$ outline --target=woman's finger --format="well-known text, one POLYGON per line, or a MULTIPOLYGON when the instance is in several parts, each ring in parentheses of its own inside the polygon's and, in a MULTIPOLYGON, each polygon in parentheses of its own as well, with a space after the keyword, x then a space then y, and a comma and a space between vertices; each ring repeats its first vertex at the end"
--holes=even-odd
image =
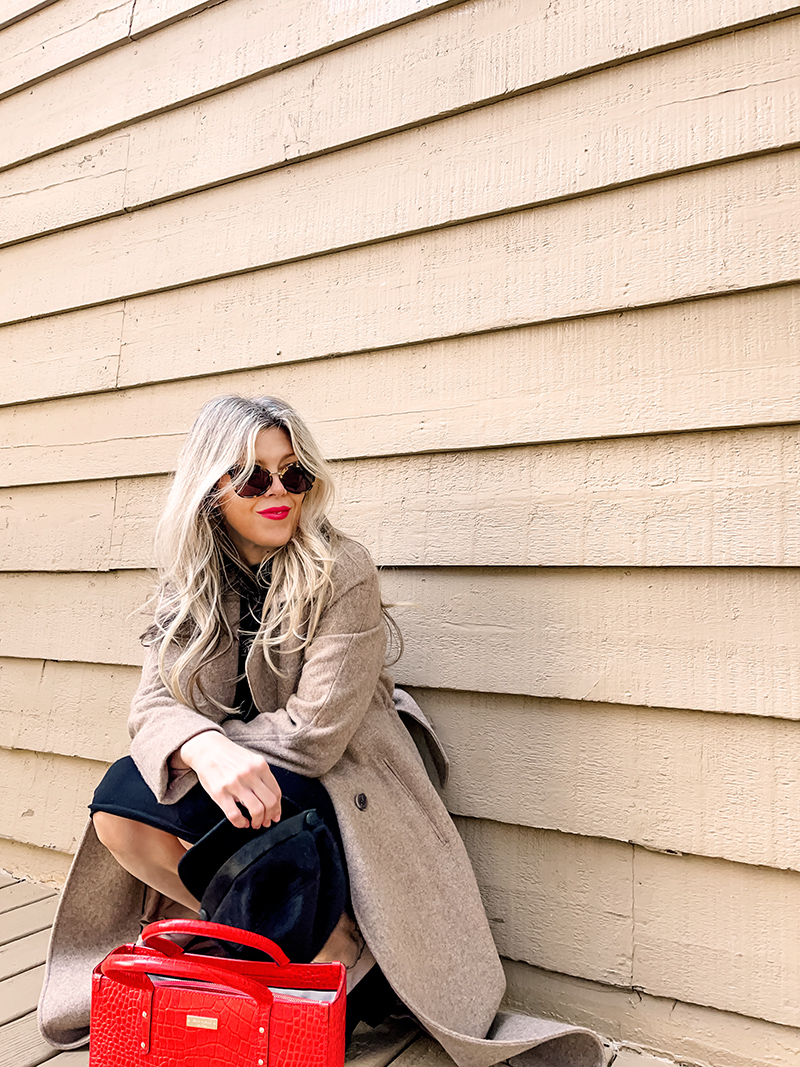
POLYGON ((241 789, 238 795, 237 804, 245 809, 249 814, 249 820, 252 828, 257 829, 264 825, 265 819, 265 806, 256 793, 250 790, 241 789))
POLYGON ((223 812, 225 816, 232 824, 238 828, 244 828, 250 825, 250 821, 241 811, 232 797, 224 794, 217 797, 212 797, 223 812))

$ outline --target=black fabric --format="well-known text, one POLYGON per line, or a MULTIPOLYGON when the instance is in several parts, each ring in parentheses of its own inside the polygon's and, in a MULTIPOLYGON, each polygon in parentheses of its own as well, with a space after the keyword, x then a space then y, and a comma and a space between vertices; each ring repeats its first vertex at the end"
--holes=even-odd
MULTIPOLYGON (((184 797, 172 804, 160 804, 142 777, 132 758, 128 756, 115 762, 109 769, 95 791, 90 807, 90 812, 103 811, 150 825, 195 844, 219 823, 223 816, 221 809, 198 783, 184 797)), ((275 766, 270 766, 283 795, 292 805, 285 810, 291 815, 303 810, 314 808, 328 827, 341 849, 341 837, 333 805, 327 792, 318 779, 309 778, 275 766)))
MULTIPOLYGON (((333 835, 314 810, 294 814, 263 830, 238 829, 224 819, 180 859, 178 873, 185 885, 201 902, 200 918, 254 932, 275 941, 294 962, 310 962, 323 947, 346 907, 347 885, 342 856, 333 835)), ((229 950, 244 958, 258 958, 258 954, 242 945, 229 950)))
POLYGON ((240 596, 240 612, 237 681, 233 705, 239 709, 238 717, 247 723, 255 718, 259 713, 254 701, 246 675, 246 660, 254 639, 261 625, 264 604, 271 580, 271 568, 267 565, 259 576, 254 572, 251 577, 240 571, 235 586, 240 596))

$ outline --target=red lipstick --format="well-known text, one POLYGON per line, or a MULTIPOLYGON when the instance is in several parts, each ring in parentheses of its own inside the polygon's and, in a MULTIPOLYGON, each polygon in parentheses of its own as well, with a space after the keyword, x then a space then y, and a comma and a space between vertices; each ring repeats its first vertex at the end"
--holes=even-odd
POLYGON ((291 509, 288 507, 285 506, 281 507, 275 507, 259 511, 258 514, 269 519, 278 520, 284 519, 288 514, 291 509))

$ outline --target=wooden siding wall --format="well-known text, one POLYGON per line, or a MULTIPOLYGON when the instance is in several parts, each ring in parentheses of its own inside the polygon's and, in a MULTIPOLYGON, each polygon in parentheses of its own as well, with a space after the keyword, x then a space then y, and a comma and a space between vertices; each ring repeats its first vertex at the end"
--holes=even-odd
POLYGON ((0 18, 0 433, 1 439, 0 864, 39 877, 63 877, 95 781, 126 746, 125 715, 141 656, 134 610, 147 588, 153 518, 182 434, 202 401, 220 392, 273 392, 291 399, 313 422, 340 475, 340 521, 373 549, 404 630, 408 648, 397 673, 430 712, 454 759, 448 799, 473 857, 516 1003, 590 1024, 608 1035, 712 1067, 780 1067, 800 1063, 800 505, 797 190, 799 8, 783 0, 481 0, 435 3, 425 0, 113 0, 100 13, 90 0, 1 0, 0 18))

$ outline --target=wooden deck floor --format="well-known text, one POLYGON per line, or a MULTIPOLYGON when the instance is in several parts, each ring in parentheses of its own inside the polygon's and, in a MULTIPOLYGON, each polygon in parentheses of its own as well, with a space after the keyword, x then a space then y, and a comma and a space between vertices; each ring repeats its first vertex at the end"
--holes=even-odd
MULTIPOLYGON (((47 1062, 49 1067, 89 1067, 89 1050, 61 1052, 53 1048, 40 1037, 36 1021, 36 1007, 43 978, 48 940, 58 898, 57 892, 51 888, 16 879, 0 872, 0 1067, 32 1067, 47 1062)), ((348 1052, 347 1063, 358 1061, 358 1067, 385 1067, 394 1062, 400 1067, 436 1067, 440 1050, 408 1020, 395 1019, 374 1030, 365 1026, 358 1029, 348 1052)), ((453 1063, 441 1053, 441 1060, 453 1063)))
MULTIPOLYGON (((89 1067, 89 1050, 58 1052, 39 1036, 36 1019, 36 1007, 42 982, 49 936, 58 898, 57 890, 14 878, 0 871, 0 1067, 35 1067, 46 1062, 49 1067, 89 1067)), ((447 1067, 456 1067, 439 1045, 423 1034, 407 1019, 391 1019, 386 1023, 374 1029, 362 1025, 357 1029, 346 1058, 347 1067, 447 1067)), ((653 1057, 638 1050, 621 1048, 608 1043, 606 1067, 677 1067, 670 1061, 653 1057)))

